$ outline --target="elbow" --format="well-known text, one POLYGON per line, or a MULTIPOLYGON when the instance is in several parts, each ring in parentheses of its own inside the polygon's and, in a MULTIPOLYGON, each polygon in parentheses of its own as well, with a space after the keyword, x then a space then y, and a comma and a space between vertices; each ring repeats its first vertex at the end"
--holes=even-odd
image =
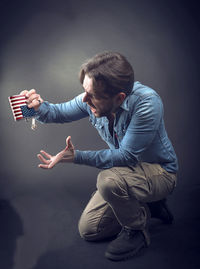
POLYGON ((135 154, 129 150, 124 149, 120 149, 121 157, 122 161, 124 165, 135 165, 139 160, 138 155, 135 154))

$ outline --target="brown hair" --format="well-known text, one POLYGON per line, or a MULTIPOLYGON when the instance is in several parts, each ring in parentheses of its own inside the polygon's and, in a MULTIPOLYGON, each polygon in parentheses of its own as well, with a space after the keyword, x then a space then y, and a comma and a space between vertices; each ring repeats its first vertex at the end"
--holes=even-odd
POLYGON ((134 81, 134 72, 132 67, 125 57, 119 53, 115 52, 105 52, 98 54, 84 63, 81 67, 79 78, 82 85, 83 81, 86 74, 93 79, 94 90, 101 90, 105 94, 111 96, 123 91, 126 95, 130 94, 133 87, 134 81))

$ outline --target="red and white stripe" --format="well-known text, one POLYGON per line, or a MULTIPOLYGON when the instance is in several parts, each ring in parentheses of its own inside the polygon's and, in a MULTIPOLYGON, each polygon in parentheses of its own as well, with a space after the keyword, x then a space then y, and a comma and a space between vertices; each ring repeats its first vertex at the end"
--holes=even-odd
POLYGON ((15 121, 18 120, 22 119, 23 117, 23 115, 20 107, 24 105, 28 105, 26 103, 26 97, 23 95, 14 95, 9 97, 8 96, 9 101, 12 111, 15 121))

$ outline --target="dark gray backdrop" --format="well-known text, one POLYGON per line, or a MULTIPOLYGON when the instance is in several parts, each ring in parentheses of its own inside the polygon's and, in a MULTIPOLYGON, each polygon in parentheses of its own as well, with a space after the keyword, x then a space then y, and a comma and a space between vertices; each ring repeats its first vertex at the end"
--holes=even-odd
MULTIPOLYGON (((36 155, 42 149, 54 154, 61 150, 65 145, 65 138, 70 134, 76 149, 98 149, 106 147, 89 124, 88 119, 64 125, 51 124, 47 125, 38 124, 37 131, 30 130, 30 123, 20 122, 14 122, 9 106, 7 96, 21 92, 19 90, 35 88, 45 100, 52 102, 61 102, 72 98, 82 91, 78 78, 79 67, 86 59, 101 51, 110 50, 118 51, 125 55, 134 67, 136 79, 156 89, 163 99, 165 110, 165 119, 168 132, 178 156, 180 168, 178 187, 170 201, 182 224, 186 214, 193 222, 197 219, 199 187, 198 178, 198 165, 199 83, 199 47, 200 43, 198 14, 195 2, 186 3, 182 1, 147 1, 141 0, 123 1, 117 0, 97 1, 91 0, 81 1, 73 0, 47 1, 5 1, 0 1, 0 23, 1 27, 0 60, 1 77, 0 84, 0 101, 1 139, 0 198, 9 201, 9 205, 18 217, 21 228, 17 229, 15 239, 11 240, 7 251, 11 264, 15 263, 15 268, 25 269, 36 265, 39 257, 46 253, 71 245, 74 238, 70 235, 61 239, 59 236, 70 229, 73 224, 72 232, 76 232, 76 224, 81 211, 88 200, 90 194, 95 188, 97 169, 83 166, 67 165, 59 165, 49 172, 37 168, 38 162, 36 155), (55 221, 46 222, 50 219, 55 221)), ((196 234, 188 238, 185 244, 196 238, 196 234)), ((193 247, 195 254, 197 250, 196 243, 193 247)), ((8 210, 12 217, 16 220, 12 212, 8 210)), ((4 268, 12 268, 7 263, 4 268)), ((191 223, 187 223, 188 227, 191 230, 191 223)), ((190 254, 192 260, 193 251, 190 254)))

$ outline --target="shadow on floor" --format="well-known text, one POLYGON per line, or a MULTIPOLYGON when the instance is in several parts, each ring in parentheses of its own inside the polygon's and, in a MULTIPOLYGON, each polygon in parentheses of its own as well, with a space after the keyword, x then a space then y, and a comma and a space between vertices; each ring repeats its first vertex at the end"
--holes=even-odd
POLYGON ((23 228, 21 220, 18 214, 9 201, 5 200, 0 200, 0 268, 5 269, 12 269, 14 265, 14 254, 15 254, 17 238, 22 235, 23 235, 23 228))

